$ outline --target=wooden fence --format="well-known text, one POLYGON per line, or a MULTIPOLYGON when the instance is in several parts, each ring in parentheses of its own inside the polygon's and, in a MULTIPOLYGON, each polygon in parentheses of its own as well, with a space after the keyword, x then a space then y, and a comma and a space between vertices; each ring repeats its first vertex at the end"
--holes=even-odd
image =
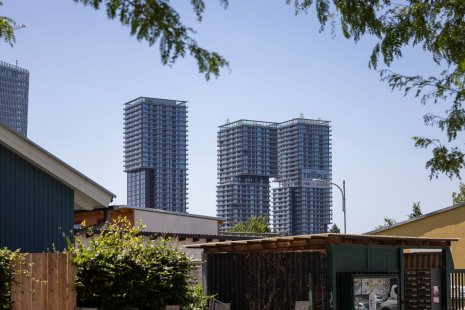
POLYGON ((26 254, 26 262, 20 266, 16 266, 20 271, 15 274, 11 289, 11 310, 42 310, 49 309, 76 310, 76 294, 74 280, 76 272, 76 268, 70 255, 66 254, 50 253, 26 254))

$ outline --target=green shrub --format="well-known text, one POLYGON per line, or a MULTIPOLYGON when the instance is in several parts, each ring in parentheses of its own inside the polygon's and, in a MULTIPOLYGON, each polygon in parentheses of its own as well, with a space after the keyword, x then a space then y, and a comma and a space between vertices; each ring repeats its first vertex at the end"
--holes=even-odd
POLYGON ((10 309, 10 297, 11 284, 13 280, 14 274, 16 271, 14 265, 24 262, 24 255, 19 253, 19 250, 13 251, 6 248, 0 248, 0 309, 10 309))
MULTIPOLYGON (((164 240, 160 242, 144 241, 140 233, 143 228, 140 224, 136 227, 132 226, 126 218, 120 218, 109 224, 107 231, 94 235, 85 243, 80 237, 76 238, 76 244, 68 249, 74 253, 77 266, 77 273, 76 286, 78 297, 78 304, 84 306, 96 306, 102 309, 154 309, 158 310, 165 305, 181 305, 186 309, 204 309, 206 304, 206 297, 197 289, 191 287, 189 273, 194 264, 186 255, 169 244, 169 240, 164 240)), ((89 230, 87 234, 93 234, 89 230)))

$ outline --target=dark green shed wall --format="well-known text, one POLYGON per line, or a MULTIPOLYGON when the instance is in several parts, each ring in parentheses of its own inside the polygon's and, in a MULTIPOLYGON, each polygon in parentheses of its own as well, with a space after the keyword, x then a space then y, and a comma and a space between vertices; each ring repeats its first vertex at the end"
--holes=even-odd
POLYGON ((4 147, 0 145, 0 247, 7 247, 11 249, 16 249, 20 248, 22 252, 41 252, 46 251, 54 246, 56 250, 63 250, 67 244, 63 234, 69 235, 73 228, 74 196, 73 190, 4 147))

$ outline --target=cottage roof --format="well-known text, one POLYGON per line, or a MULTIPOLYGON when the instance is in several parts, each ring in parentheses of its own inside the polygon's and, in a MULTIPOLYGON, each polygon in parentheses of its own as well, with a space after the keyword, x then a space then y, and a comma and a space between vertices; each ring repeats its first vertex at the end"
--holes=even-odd
POLYGON ((116 196, 112 193, 83 174, 30 140, 18 134, 4 125, 0 124, 0 144, 27 161, 53 177, 69 187, 74 191, 74 210, 91 210, 95 208, 108 207, 110 203, 116 196))

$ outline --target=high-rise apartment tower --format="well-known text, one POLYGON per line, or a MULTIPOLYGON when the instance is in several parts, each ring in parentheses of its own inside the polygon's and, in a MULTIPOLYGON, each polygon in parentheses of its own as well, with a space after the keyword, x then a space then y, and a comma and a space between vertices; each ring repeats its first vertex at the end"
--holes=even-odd
POLYGON ((127 176, 127 198, 129 207, 153 208, 176 212, 187 212, 187 109, 185 101, 140 97, 125 104, 124 111, 124 165, 127 176))
POLYGON ((217 216, 225 218, 222 230, 228 230, 239 221, 246 221, 251 215, 262 216, 270 216, 270 178, 274 178, 278 185, 272 189, 273 199, 271 217, 273 231, 289 235, 319 233, 326 232, 331 220, 331 187, 313 179, 322 179, 331 182, 331 129, 328 121, 299 118, 281 123, 242 120, 221 126, 218 133, 218 174, 217 197, 217 216))
POLYGON ((327 121, 298 118, 278 124, 278 176, 275 180, 278 184, 278 188, 273 188, 273 206, 272 210, 273 230, 279 233, 290 235, 321 233, 327 232, 328 226, 331 222, 332 216, 331 210, 332 198, 332 188, 327 184, 315 181, 316 178, 331 182, 332 173, 331 134, 330 123, 327 121))
POLYGON ((23 136, 27 137, 28 100, 29 82, 29 74, 28 70, 0 61, 0 122, 6 125, 23 136))
POLYGON ((237 222, 246 220, 252 216, 269 216, 270 204, 270 177, 277 175, 277 131, 275 123, 245 120, 240 120, 219 127, 218 136, 218 174, 217 197, 217 215, 225 219, 221 230, 228 230, 237 222))

